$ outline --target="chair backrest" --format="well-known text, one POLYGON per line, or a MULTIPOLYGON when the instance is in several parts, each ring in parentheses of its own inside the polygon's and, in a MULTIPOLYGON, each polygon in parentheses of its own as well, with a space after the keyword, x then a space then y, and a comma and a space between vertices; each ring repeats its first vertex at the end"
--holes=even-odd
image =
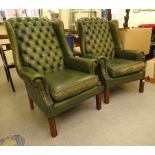
POLYGON ((113 58, 115 54, 115 48, 119 47, 120 49, 120 44, 118 39, 117 29, 117 21, 115 21, 109 22, 109 21, 98 18, 81 18, 77 20, 76 23, 77 28, 80 41, 81 51, 84 55, 87 54, 94 54, 103 55, 108 58, 113 58))
POLYGON ((26 17, 28 18, 13 18, 6 21, 6 26, 9 36, 11 44, 11 48, 13 45, 13 54, 15 54, 14 58, 16 64, 20 63, 20 65, 26 67, 30 67, 37 71, 41 73, 54 72, 60 70, 62 70, 64 67, 63 55, 62 50, 60 47, 59 41, 57 37, 57 35, 53 27, 53 25, 51 21, 47 19, 34 18, 30 18, 26 17))

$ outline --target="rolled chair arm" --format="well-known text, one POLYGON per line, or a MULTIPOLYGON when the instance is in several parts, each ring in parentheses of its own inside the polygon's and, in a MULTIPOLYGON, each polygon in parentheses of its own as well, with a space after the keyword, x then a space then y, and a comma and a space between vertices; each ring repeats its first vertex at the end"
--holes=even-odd
POLYGON ((39 93, 42 98, 42 102, 39 103, 42 104, 46 105, 46 111, 48 111, 48 115, 50 115, 53 111, 51 107, 51 105, 54 105, 54 103, 52 99, 51 98, 48 86, 47 85, 43 75, 28 67, 22 67, 19 71, 21 78, 29 83, 31 83, 33 86, 38 88, 39 93))
POLYGON ((18 68, 18 72, 20 76, 22 79, 32 83, 35 84, 35 80, 40 79, 42 79, 43 81, 44 77, 44 76, 36 71, 28 67, 23 67, 19 69, 18 68))
POLYGON ((116 52, 116 57, 121 58, 129 59, 134 60, 144 61, 144 52, 136 50, 121 50, 116 52))
POLYGON ((42 98, 42 102, 40 103, 42 103, 49 109, 44 110, 48 113, 45 113, 50 116, 54 114, 51 114, 55 112, 53 110, 51 106, 52 105, 54 105, 54 103, 51 97, 49 89, 47 85, 46 86, 46 82, 45 84, 42 79, 36 79, 35 82, 35 86, 39 88, 38 91, 39 89, 39 93, 42 98))
POLYGON ((97 59, 96 60, 98 63, 99 61, 104 59, 105 60, 107 59, 105 58, 107 57, 96 54, 86 54, 82 57, 89 58, 97 59))
POLYGON ((107 68, 107 58, 105 56, 94 54, 87 54, 83 56, 87 58, 92 58, 96 59, 96 60, 98 64, 99 70, 100 70, 102 75, 104 78, 104 80, 109 80, 110 78, 107 68))
POLYGON ((103 56, 102 55, 102 59, 101 57, 99 61, 99 66, 103 77, 105 81, 106 81, 110 80, 110 76, 108 72, 107 65, 107 58, 103 56))
POLYGON ((75 57, 68 57, 66 58, 65 59, 65 64, 67 67, 68 68, 74 69, 77 70, 88 73, 95 74, 95 69, 97 65, 97 64, 96 60, 91 58, 75 57))

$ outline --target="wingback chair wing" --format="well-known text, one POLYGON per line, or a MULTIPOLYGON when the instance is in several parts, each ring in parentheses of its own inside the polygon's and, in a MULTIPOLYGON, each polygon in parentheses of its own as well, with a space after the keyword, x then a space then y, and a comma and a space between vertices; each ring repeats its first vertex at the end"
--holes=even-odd
POLYGON ((83 57, 87 57, 94 58, 99 62, 96 72, 98 74, 103 86, 104 86, 104 102, 109 104, 110 88, 112 86, 119 85, 125 83, 137 80, 140 80, 140 84, 139 91, 142 92, 144 91, 144 79, 145 71, 144 54, 142 51, 130 50, 124 50, 122 47, 119 36, 118 31, 118 21, 116 20, 109 21, 98 18, 81 18, 76 21, 77 30, 79 36, 81 52, 83 57))
POLYGON ((98 110, 101 109, 101 86, 98 78, 93 71, 97 64, 95 59, 85 58, 77 58, 73 57, 65 37, 63 23, 60 21, 51 21, 47 19, 34 18, 30 18, 13 18, 6 21, 6 26, 10 40, 11 45, 16 68, 19 75, 24 81, 26 86, 27 91, 30 103, 31 109, 34 109, 33 100, 39 107, 48 117, 51 131, 51 136, 57 136, 57 132, 55 120, 55 116, 73 107, 89 97, 96 95, 96 107, 98 110))

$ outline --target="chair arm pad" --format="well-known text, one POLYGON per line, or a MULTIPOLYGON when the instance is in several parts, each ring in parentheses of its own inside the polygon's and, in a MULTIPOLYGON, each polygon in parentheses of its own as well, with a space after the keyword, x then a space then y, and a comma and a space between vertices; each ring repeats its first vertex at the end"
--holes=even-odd
POLYGON ((120 50, 122 51, 117 51, 116 53, 116 57, 121 58, 130 59, 135 60, 144 61, 144 52, 136 50, 120 50))
POLYGON ((95 74, 95 69, 97 65, 97 64, 96 60, 91 58, 75 57, 67 57, 65 60, 65 65, 69 68, 77 70, 88 73, 95 74))
POLYGON ((106 58, 107 57, 95 54, 87 54, 82 57, 89 58, 93 58, 94 59, 98 62, 103 59, 105 60, 106 58))
POLYGON ((107 70, 107 58, 104 56, 99 55, 95 54, 87 54, 83 57, 90 57, 96 59, 96 60, 98 63, 99 70, 101 70, 101 73, 105 80, 109 80, 110 78, 109 74, 107 70))
POLYGON ((24 80, 28 81, 32 83, 34 83, 36 79, 42 79, 43 81, 44 77, 44 76, 36 71, 28 67, 23 67, 18 70, 20 77, 24 80))

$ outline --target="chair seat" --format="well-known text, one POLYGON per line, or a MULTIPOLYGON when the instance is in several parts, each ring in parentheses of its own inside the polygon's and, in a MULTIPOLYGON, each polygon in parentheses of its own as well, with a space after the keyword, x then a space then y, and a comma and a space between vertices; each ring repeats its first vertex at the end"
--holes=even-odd
POLYGON ((98 81, 98 77, 96 75, 92 75, 85 73, 73 70, 67 69, 63 69, 63 70, 52 73, 49 73, 45 75, 45 78, 48 85, 50 89, 50 92, 52 97, 55 101, 59 102, 70 97, 77 95, 97 85, 98 81))
POLYGON ((144 62, 140 61, 131 60, 125 59, 114 58, 114 59, 108 61, 107 66, 108 66, 108 70, 109 74, 113 77, 117 77, 125 75, 134 73, 144 69, 145 67, 145 66, 144 62))

